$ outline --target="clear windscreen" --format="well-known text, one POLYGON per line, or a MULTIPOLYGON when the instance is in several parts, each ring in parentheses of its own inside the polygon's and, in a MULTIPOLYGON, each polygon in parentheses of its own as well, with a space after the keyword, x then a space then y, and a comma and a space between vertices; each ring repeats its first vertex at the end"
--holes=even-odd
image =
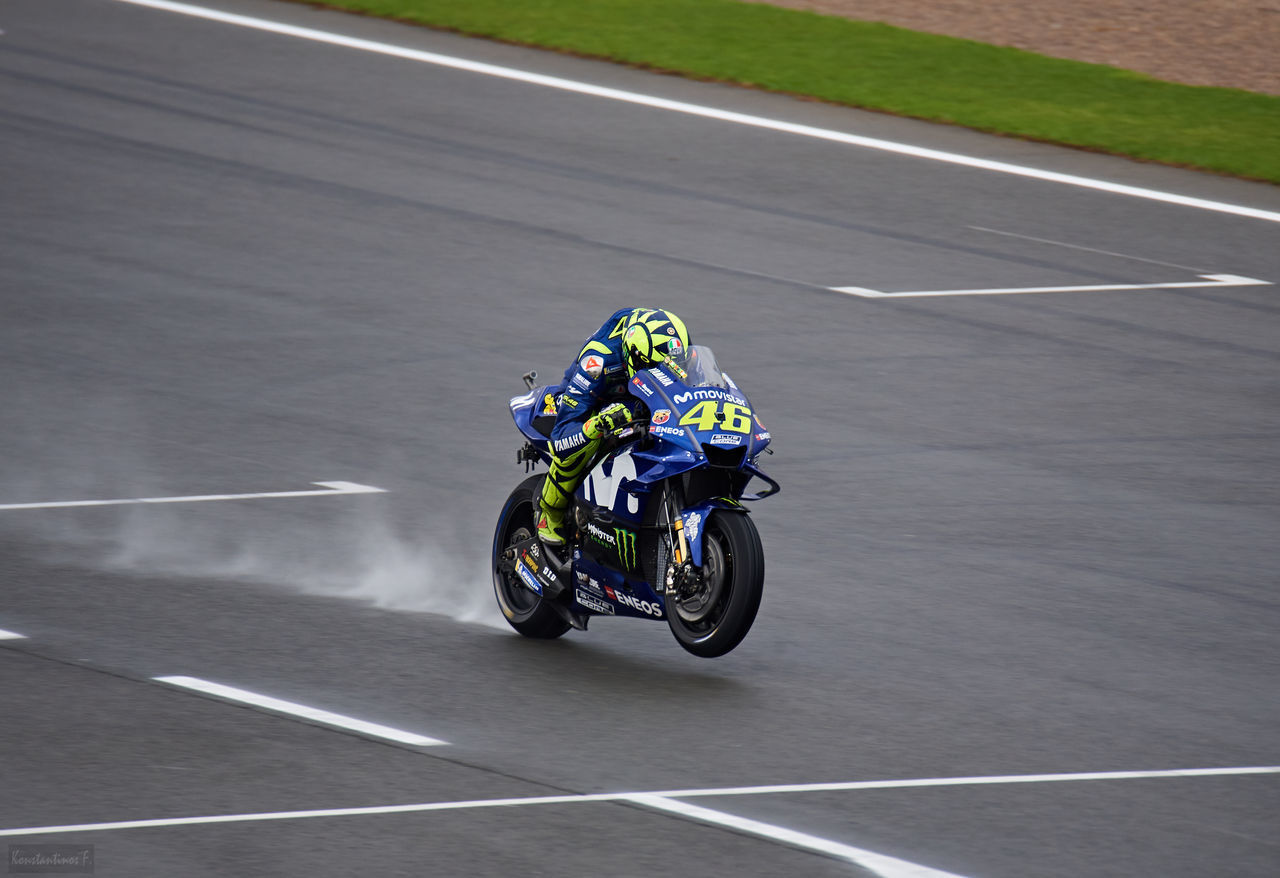
POLYGON ((712 386, 726 389, 730 386, 718 365, 713 351, 708 347, 701 345, 693 345, 676 354, 669 356, 667 362, 683 372, 681 379, 687 386, 712 386))

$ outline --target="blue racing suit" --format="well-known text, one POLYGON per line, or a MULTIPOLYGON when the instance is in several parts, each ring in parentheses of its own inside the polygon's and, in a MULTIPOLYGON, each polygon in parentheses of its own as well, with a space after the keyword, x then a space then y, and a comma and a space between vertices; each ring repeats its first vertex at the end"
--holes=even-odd
POLYGON ((584 429, 591 418, 608 404, 628 400, 627 384, 630 377, 622 352, 623 333, 632 316, 643 309, 625 308, 617 311, 585 342, 575 361, 565 372, 564 387, 557 409, 557 419, 551 433, 553 459, 541 493, 541 508, 562 511, 571 507, 573 495, 599 450, 600 438, 588 436, 584 429))

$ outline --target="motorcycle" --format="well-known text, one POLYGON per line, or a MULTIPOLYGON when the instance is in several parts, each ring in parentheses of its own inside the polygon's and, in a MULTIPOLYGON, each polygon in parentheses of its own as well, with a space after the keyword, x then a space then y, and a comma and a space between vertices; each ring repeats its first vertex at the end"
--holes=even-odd
MULTIPOLYGON (((492 550, 492 569, 496 600, 508 623, 523 636, 554 639, 573 628, 585 631, 592 616, 617 616, 664 620, 685 650, 702 657, 720 657, 735 648, 746 636, 756 616, 763 593, 764 559, 759 533, 743 504, 777 494, 781 487, 758 467, 756 458, 770 450, 771 437, 740 388, 720 369, 710 348, 695 344, 651 369, 640 371, 627 383, 631 406, 642 416, 604 439, 595 464, 576 491, 564 547, 548 548, 537 539, 535 521, 543 475, 530 475, 511 492, 498 518, 492 550), (745 492, 755 478, 765 483, 758 493, 745 492)), ((510 399, 510 412, 526 442, 516 456, 528 472, 539 462, 551 464, 550 437, 563 384, 535 386, 536 371, 522 376, 529 393, 510 399)))

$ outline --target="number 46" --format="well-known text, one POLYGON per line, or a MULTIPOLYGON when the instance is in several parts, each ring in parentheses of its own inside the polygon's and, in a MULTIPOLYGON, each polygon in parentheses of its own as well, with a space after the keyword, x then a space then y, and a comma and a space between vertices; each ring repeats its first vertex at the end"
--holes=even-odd
POLYGON ((749 408, 733 403, 720 403, 713 401, 704 401, 699 403, 681 417, 679 424, 683 426, 691 426, 698 431, 709 431, 717 429, 738 433, 749 433, 751 429, 751 412, 749 408))

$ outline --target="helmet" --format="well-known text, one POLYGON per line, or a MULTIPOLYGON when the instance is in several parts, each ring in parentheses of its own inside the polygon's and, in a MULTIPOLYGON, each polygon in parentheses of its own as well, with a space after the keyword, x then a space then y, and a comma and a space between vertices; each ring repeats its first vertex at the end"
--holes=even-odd
POLYGON ((651 368, 659 363, 667 356, 686 351, 689 346, 689 336, 683 321, 673 313, 665 310, 638 309, 632 316, 624 329, 622 346, 623 358, 631 375, 641 370, 651 368))

